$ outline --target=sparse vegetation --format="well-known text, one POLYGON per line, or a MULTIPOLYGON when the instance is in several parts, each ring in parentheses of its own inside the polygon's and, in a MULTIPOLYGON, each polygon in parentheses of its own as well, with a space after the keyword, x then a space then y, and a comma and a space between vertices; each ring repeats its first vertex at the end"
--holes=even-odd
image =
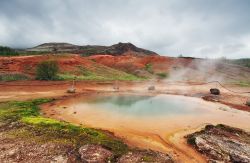
POLYGON ((57 74, 59 70, 59 69, 58 65, 56 61, 44 61, 42 62, 37 65, 36 74, 36 79, 41 80, 54 80, 58 79, 57 74))
POLYGON ((65 73, 63 74, 59 74, 59 79, 64 80, 74 80, 72 79, 81 80, 85 80, 102 81, 107 81, 118 80, 131 81, 140 80, 144 80, 144 78, 140 78, 133 75, 127 74, 129 75, 122 76, 124 75, 119 76, 115 76, 115 75, 111 77, 104 76, 98 75, 94 73, 90 74, 86 76, 87 75, 75 75, 71 73, 65 73))
POLYGON ((76 71, 72 72, 68 72, 59 74, 59 78, 63 80, 74 80, 72 79, 81 80, 96 80, 101 81, 101 80, 105 81, 118 80, 132 81, 137 80, 144 80, 144 78, 141 78, 131 74, 129 74, 125 72, 113 69, 106 66, 102 66, 98 65, 95 63, 93 63, 94 67, 91 69, 87 68, 83 66, 78 66, 76 71))
POLYGON ((23 80, 27 80, 30 78, 25 75, 23 74, 18 74, 12 73, 14 74, 10 73, 12 74, 0 74, 0 81, 12 81, 23 80))

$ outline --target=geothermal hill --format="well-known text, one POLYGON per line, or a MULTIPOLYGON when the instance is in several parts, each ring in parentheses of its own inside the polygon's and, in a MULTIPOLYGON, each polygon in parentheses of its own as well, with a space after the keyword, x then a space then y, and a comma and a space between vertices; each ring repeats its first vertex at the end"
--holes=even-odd
POLYGON ((67 43, 45 43, 32 48, 26 49, 26 51, 33 52, 45 52, 64 53, 69 53, 80 54, 84 56, 88 56, 96 54, 106 54, 116 56, 125 55, 123 54, 128 54, 136 56, 138 56, 158 55, 158 54, 152 51, 151 51, 136 47, 136 46, 130 43, 120 43, 109 46, 90 45, 82 46, 75 45, 67 43))

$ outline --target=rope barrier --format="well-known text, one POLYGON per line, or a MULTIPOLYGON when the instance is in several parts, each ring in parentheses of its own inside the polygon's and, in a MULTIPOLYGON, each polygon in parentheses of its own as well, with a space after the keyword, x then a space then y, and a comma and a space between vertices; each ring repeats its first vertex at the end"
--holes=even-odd
MULTIPOLYGON (((240 92, 229 89, 222 84, 218 81, 209 81, 211 82, 207 82, 198 84, 191 83, 193 84, 189 83, 191 85, 205 85, 213 83, 216 83, 220 85, 220 86, 228 91, 235 93, 242 94, 250 93, 250 92, 240 92)), ((171 84, 174 85, 180 85, 178 84, 171 84)))

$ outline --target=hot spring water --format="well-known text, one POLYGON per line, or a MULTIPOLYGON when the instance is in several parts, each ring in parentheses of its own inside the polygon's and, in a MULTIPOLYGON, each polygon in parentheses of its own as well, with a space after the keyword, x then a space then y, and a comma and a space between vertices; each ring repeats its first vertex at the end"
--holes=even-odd
POLYGON ((161 116, 177 116, 179 115, 194 114, 196 115, 205 113, 209 111, 200 109, 200 104, 196 102, 190 102, 190 98, 185 98, 179 99, 174 96, 162 96, 157 96, 118 96, 98 97, 92 100, 83 102, 84 103, 79 104, 79 107, 84 108, 90 108, 101 111, 113 112, 115 114, 120 114, 126 116, 142 116, 146 117, 161 116))

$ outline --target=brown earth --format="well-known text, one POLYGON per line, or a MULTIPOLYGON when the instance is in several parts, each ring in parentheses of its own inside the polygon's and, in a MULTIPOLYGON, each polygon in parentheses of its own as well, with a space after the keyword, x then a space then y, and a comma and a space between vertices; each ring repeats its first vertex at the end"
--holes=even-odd
POLYGON ((60 56, 46 55, 40 55, 38 56, 30 56, 10 57, 0 57, 0 73, 18 73, 27 74, 33 76, 34 76, 35 71, 36 67, 37 64, 43 61, 50 60, 56 60, 58 63, 60 68, 60 72, 71 71, 75 70, 77 66, 79 66, 83 65, 87 67, 91 67, 93 65, 93 61, 90 60, 86 58, 81 57, 78 55, 64 55, 60 56))
POLYGON ((28 75, 34 77, 36 66, 39 62, 47 60, 54 60, 58 62, 61 74, 67 72, 77 75, 77 71, 79 67, 83 67, 92 72, 100 71, 102 68, 104 72, 104 70, 110 68, 118 70, 136 75, 141 74, 146 77, 151 78, 157 77, 159 73, 165 73, 169 80, 180 81, 193 81, 198 82, 213 81, 215 80, 223 82, 230 83, 244 82, 249 83, 250 79, 250 68, 243 67, 236 65, 228 64, 218 61, 201 59, 185 58, 175 58, 155 55, 149 56, 134 56, 128 52, 126 55, 117 56, 107 55, 95 55, 88 57, 83 57, 74 54, 48 55, 27 56, 11 57, 0 57, 0 74, 5 73, 20 73, 28 75))

